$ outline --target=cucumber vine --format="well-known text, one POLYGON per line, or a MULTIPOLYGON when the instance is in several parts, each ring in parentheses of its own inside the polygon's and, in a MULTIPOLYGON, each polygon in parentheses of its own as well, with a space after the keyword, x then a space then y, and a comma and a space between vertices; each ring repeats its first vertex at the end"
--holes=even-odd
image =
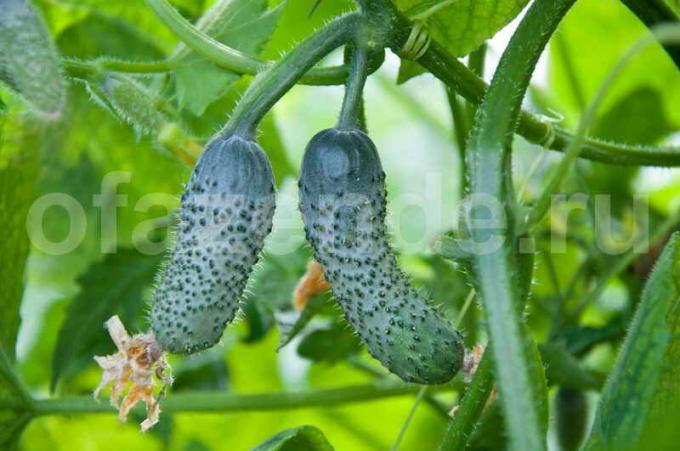
MULTIPOLYGON (((144 62, 103 57, 89 60, 59 57, 42 20, 21 0, 12 0, 19 22, 0 17, 0 38, 10 50, 0 49, 0 76, 33 110, 30 114, 60 117, 67 97, 62 74, 86 87, 93 100, 135 128, 139 135, 166 144, 179 136, 193 149, 173 152, 195 167, 182 197, 174 247, 157 278, 149 333, 142 337, 153 344, 154 361, 165 353, 190 354, 215 346, 243 306, 244 291, 273 225, 275 182, 272 166, 257 133, 267 113, 297 84, 346 86, 337 126, 316 133, 305 150, 298 184, 305 235, 348 324, 355 330, 372 356, 401 381, 391 380, 338 388, 254 395, 215 393, 170 394, 162 400, 166 412, 216 412, 284 409, 336 405, 404 395, 417 396, 392 449, 397 449, 421 400, 443 410, 435 393, 457 390, 460 402, 439 446, 441 450, 465 449, 496 389, 511 450, 542 450, 547 448, 547 382, 540 351, 525 322, 525 311, 533 273, 536 231, 550 209, 552 199, 579 158, 617 165, 680 167, 680 147, 625 144, 587 136, 607 90, 627 62, 645 45, 657 39, 678 64, 678 29, 663 27, 631 49, 609 75, 572 132, 521 107, 541 53, 576 0, 534 0, 509 41, 489 85, 482 80, 486 46, 470 54, 467 67, 427 30, 430 17, 456 2, 442 1, 410 17, 389 0, 357 0, 358 9, 334 18, 274 62, 226 45, 186 18, 166 0, 145 0, 146 4, 183 45, 164 59, 144 62), (460 193, 464 197, 456 236, 467 248, 439 252, 467 271, 471 288, 459 318, 461 322, 475 297, 482 303, 489 343, 480 360, 465 350, 464 337, 402 272, 388 239, 385 176, 377 149, 369 137, 362 103, 366 81, 384 62, 386 49, 418 65, 443 83, 455 125, 455 140, 463 160, 460 193), (156 86, 139 83, 133 74, 172 73, 191 52, 233 74, 254 76, 219 131, 206 143, 199 158, 196 143, 183 132, 179 111, 155 94, 156 86), (563 154, 533 205, 523 205, 514 191, 512 163, 514 135, 563 154), (52 77, 28 69, 27 59, 8 45, 21 22, 20 38, 34 43, 52 77), (339 48, 344 48, 344 65, 324 66, 319 63, 339 48), (470 379, 465 387, 454 376, 462 369, 470 379)), ((0 378, 10 390, 0 393, 0 408, 20 412, 26 421, 39 416, 109 412, 113 409, 85 397, 34 398, 22 383, 4 349, 0 346, 0 378)), ((607 282, 630 265, 634 255, 628 252, 597 281, 571 315, 579 317, 585 305, 600 296, 607 282)), ((664 5, 656 7, 637 0, 623 0, 648 24, 656 24, 673 14, 664 5)), ((653 241, 659 241, 678 224, 676 213, 658 227, 653 241)), ((583 391, 561 389, 563 405, 570 395, 583 402, 583 391)), ((552 266, 551 281, 561 297, 559 277, 552 266)), ((368 373, 384 374, 369 365, 368 373)))

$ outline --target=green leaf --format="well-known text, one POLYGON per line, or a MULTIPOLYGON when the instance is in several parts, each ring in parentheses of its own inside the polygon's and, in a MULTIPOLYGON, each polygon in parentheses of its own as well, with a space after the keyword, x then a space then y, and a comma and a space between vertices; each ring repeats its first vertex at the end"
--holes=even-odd
POLYGON ((80 290, 68 308, 66 318, 61 328, 53 355, 51 387, 53 391, 60 377, 81 368, 93 359, 93 355, 109 353, 113 350, 113 345, 103 325, 106 320, 115 314, 119 315, 126 326, 132 331, 139 326, 137 319, 144 309, 143 290, 152 283, 154 275, 161 260, 160 256, 143 255, 131 249, 118 249, 117 252, 106 256, 103 261, 92 264, 78 279, 80 290))
MULTIPOLYGON (((197 24, 198 28, 222 43, 251 55, 258 55, 270 37, 277 23, 281 10, 280 6, 268 8, 268 0, 220 0, 211 7, 197 24)), ((220 98, 240 76, 220 68, 201 56, 189 52, 181 45, 175 53, 181 55, 182 64, 176 71, 175 83, 179 106, 187 109, 196 115, 201 116, 208 105, 220 98)))
POLYGON ((320 430, 313 426, 302 426, 295 428, 287 429, 273 436, 253 449, 253 451, 330 451, 334 449, 320 430))
POLYGON ((521 11, 529 0, 393 0, 399 9, 411 17, 421 14, 434 6, 436 11, 426 19, 426 26, 434 39, 446 46, 449 51, 456 56, 462 56, 468 54, 506 25, 521 11), (441 4, 441 8, 437 9, 441 4))
POLYGON ((297 349, 298 354, 307 359, 317 362, 333 362, 345 359, 349 356, 356 353, 361 347, 361 343, 355 334, 344 324, 337 323, 328 328, 316 330, 305 336, 300 343, 297 349))
POLYGON ((644 289, 641 300, 616 364, 610 375, 602 394, 592 431, 586 449, 674 449, 680 439, 680 430, 676 427, 680 419, 680 368, 677 363, 680 358, 680 288, 678 284, 680 273, 680 234, 674 234, 660 257, 644 289))
POLYGON ((241 77, 237 74, 228 72, 221 68, 206 60, 198 60, 189 64, 185 64, 177 68, 174 73, 176 88, 177 100, 180 107, 188 109, 192 113, 199 116, 204 113, 207 106, 222 96, 233 82, 241 77))

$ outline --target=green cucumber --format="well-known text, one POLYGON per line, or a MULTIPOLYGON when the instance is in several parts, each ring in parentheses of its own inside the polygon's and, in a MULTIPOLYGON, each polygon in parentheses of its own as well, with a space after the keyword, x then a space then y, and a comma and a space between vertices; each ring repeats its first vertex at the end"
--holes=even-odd
POLYGON ((60 117, 65 105, 66 90, 59 62, 59 55, 45 23, 30 1, 23 0, 0 0, 0 79, 24 98, 34 111, 46 119, 54 120, 60 117))
POLYGON ((235 317, 250 274, 263 247, 265 238, 271 230, 275 205, 273 172, 261 147, 255 142, 237 135, 225 136, 218 135, 206 147, 197 164, 182 198, 174 251, 161 276, 155 292, 155 302, 151 311, 151 327, 156 339, 165 350, 174 353, 190 354, 213 346, 219 341, 225 328, 235 317))
POLYGON ((440 313, 429 304, 425 296, 412 287, 408 278, 398 267, 396 258, 389 243, 385 224, 386 202, 385 176, 375 146, 366 134, 355 128, 333 128, 318 133, 307 146, 301 170, 300 186, 300 205, 307 238, 314 250, 315 258, 325 267, 327 280, 331 283, 333 294, 343 308, 346 318, 363 340, 371 354, 391 371, 405 381, 426 384, 442 383, 452 379, 462 364, 464 349, 462 337, 440 313))

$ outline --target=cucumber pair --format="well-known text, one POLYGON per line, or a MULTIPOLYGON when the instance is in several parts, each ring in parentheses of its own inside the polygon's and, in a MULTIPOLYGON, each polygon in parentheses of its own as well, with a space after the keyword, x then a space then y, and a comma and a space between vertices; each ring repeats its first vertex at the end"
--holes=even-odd
MULTIPOLYGON (((335 297, 343 308, 346 318, 364 341, 370 353, 391 371, 406 381, 429 384, 447 382, 461 366, 464 352, 461 336, 443 316, 414 288, 398 266, 389 242, 385 222, 386 203, 385 176, 375 146, 365 133, 355 128, 333 128, 318 133, 307 146, 300 178, 300 204, 307 238, 313 248, 316 259, 324 266, 335 297)), ((249 276, 271 228, 274 209, 274 184, 272 170, 262 149, 254 141, 233 135, 218 137, 208 144, 193 173, 182 199, 176 246, 157 287, 151 315, 152 327, 158 341, 168 352, 193 353, 210 347, 218 342, 225 327, 235 316, 249 276)))

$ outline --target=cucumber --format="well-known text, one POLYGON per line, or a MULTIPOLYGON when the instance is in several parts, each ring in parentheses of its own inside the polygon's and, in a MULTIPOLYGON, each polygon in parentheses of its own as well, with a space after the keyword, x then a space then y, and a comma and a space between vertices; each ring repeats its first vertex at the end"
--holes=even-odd
POLYGON ((151 311, 151 327, 156 339, 165 350, 174 353, 189 354, 212 347, 219 341, 226 326, 234 319, 249 276, 263 247, 265 238, 271 230, 275 206, 273 173, 265 154, 256 142, 236 135, 218 136, 207 145, 196 166, 181 201, 175 248, 159 279, 155 292, 155 301, 151 311))
POLYGON ((0 80, 21 95, 27 102, 35 113, 48 120, 57 120, 61 115, 66 101, 66 88, 59 62, 60 58, 44 21, 29 0, 0 0, 0 80))
POLYGON ((406 381, 427 384, 443 383, 451 379, 462 365, 464 350, 463 338, 442 315, 430 304, 425 296, 412 287, 408 278, 398 267, 396 258, 389 243, 385 224, 386 202, 385 176, 375 146, 366 134, 355 128, 331 128, 315 135, 306 148, 300 176, 300 205, 307 238, 314 250, 315 257, 324 267, 334 295, 342 307, 346 318, 361 337, 371 354, 392 372, 406 381))

